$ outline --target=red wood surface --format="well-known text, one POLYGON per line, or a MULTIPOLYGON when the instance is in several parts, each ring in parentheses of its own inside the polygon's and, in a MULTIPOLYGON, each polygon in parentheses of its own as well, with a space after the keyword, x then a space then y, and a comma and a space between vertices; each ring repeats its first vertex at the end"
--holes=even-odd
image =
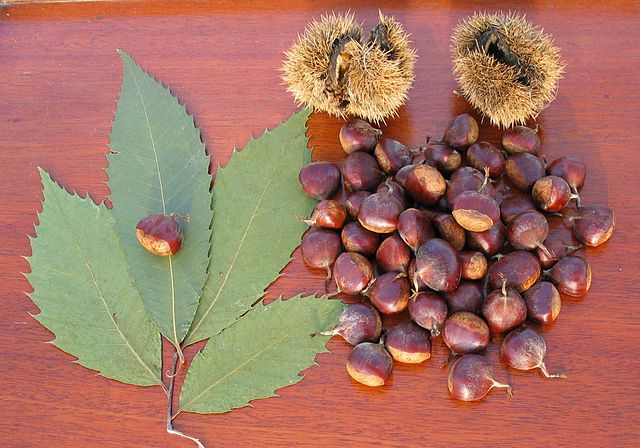
MULTIPOLYGON (((407 106, 383 129, 387 135, 416 146, 428 134, 440 136, 448 119, 469 107, 450 93, 455 88, 447 51, 451 27, 474 10, 516 9, 501 2, 350 2, 272 1, 255 0, 251 2, 140 2, 33 4, 0 8, 0 182, 0 355, 3 363, 0 375, 0 447, 190 447, 191 443, 165 434, 165 397, 159 388, 139 388, 110 381, 72 363, 73 358, 47 343, 53 336, 28 315, 38 311, 23 292, 31 288, 20 272, 28 271, 29 240, 43 196, 36 166, 44 167, 63 185, 101 200, 108 195, 105 172, 108 137, 123 70, 115 48, 126 49, 146 69, 168 85, 194 115, 214 164, 226 164, 233 147, 242 147, 249 138, 287 118, 296 108, 278 78, 282 54, 310 19, 328 11, 351 9, 368 26, 373 26, 378 7, 405 23, 419 52, 415 82, 407 106)), ((438 368, 447 355, 442 343, 436 340, 432 361, 419 366, 396 365, 391 384, 375 391, 351 382, 343 366, 350 347, 335 338, 328 344, 333 354, 322 354, 300 384, 279 391, 280 398, 255 401, 252 406, 221 415, 181 414, 176 427, 200 437, 209 446, 354 446, 635 446, 640 435, 636 420, 640 394, 637 342, 640 335, 638 207, 640 154, 639 5, 633 2, 531 2, 517 7, 554 36, 568 67, 556 100, 540 117, 544 153, 550 158, 570 153, 587 162, 589 173, 583 196, 584 202, 610 205, 617 214, 617 230, 610 242, 586 253, 593 269, 593 286, 585 300, 564 298, 560 318, 545 330, 550 368, 567 372, 567 380, 545 380, 536 373, 520 373, 498 365, 496 348, 488 350, 499 379, 511 382, 516 390, 512 400, 495 391, 481 403, 463 404, 448 398, 445 369, 438 368)), ((271 288, 269 295, 322 292, 323 272, 307 269, 297 259, 271 288)), ((309 130, 316 158, 338 160, 343 157, 337 139, 339 121, 317 114, 312 117, 309 130)), ((486 124, 481 127, 481 138, 497 143, 500 134, 486 124)))

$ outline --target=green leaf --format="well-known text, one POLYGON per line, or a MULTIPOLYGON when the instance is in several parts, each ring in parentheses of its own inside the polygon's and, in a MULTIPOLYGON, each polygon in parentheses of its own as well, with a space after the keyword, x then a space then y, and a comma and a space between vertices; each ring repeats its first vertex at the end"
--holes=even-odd
POLYGON ((29 295, 42 312, 34 318, 56 335, 52 343, 66 352, 78 358, 77 362, 85 367, 100 371, 101 375, 126 383, 148 386, 161 384, 161 343, 159 334, 145 312, 141 298, 129 275, 119 237, 114 226, 114 220, 104 205, 97 206, 89 199, 70 194, 56 184, 45 171, 40 170, 44 189, 43 210, 39 216, 40 223, 36 228, 37 237, 31 240, 32 255, 28 260, 32 271, 27 277, 35 291, 29 295))
POLYGON ((211 177, 208 173, 209 159, 192 118, 167 89, 145 72, 125 52, 120 52, 124 66, 124 77, 111 134, 108 176, 114 215, 134 281, 141 291, 143 301, 148 313, 162 334, 177 347, 184 338, 194 317, 205 280, 209 257, 212 212, 210 187, 211 177), (173 256, 162 257, 151 254, 141 247, 135 236, 135 228, 138 221, 148 215, 157 213, 176 214, 189 217, 189 222, 183 223, 184 243, 180 251, 173 256))
POLYGON ((203 413, 223 413, 235 408, 246 406, 251 400, 275 396, 275 390, 296 383, 302 379, 300 372, 313 364, 316 354, 327 351, 325 345, 329 336, 311 335, 334 327, 345 306, 339 301, 312 297, 302 298, 298 296, 286 301, 278 300, 267 306, 259 304, 237 322, 209 340, 204 351, 196 355, 188 372, 180 396, 180 411, 203 413))
POLYGON ((305 109, 295 114, 271 132, 267 131, 258 139, 250 141, 241 152, 234 152, 227 166, 218 170, 213 191, 215 208, 212 242, 212 256, 208 277, 194 322, 184 342, 184 346, 216 335, 249 309, 264 293, 269 284, 275 280, 282 269, 288 262, 306 227, 297 217, 307 215, 311 210, 315 201, 305 195, 298 186, 298 175, 301 168, 310 162, 310 152, 307 148, 306 124, 310 111, 305 109))

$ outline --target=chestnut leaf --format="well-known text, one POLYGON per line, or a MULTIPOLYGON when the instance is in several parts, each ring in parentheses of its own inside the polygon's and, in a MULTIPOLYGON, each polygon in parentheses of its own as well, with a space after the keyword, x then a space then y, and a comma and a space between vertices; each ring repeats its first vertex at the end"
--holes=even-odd
POLYGON ((299 373, 313 364, 317 353, 326 352, 325 344, 331 336, 313 335, 334 328, 345 306, 339 301, 322 298, 296 296, 285 301, 280 299, 268 305, 258 304, 239 320, 209 340, 205 349, 195 356, 189 369, 180 393, 179 411, 202 413, 223 413, 235 408, 247 406, 252 400, 276 396, 275 390, 299 382, 303 377, 299 373))
POLYGON ((131 274, 141 293, 147 312, 161 333, 178 349, 192 322, 205 281, 209 257, 212 218, 209 165, 210 161, 193 119, 168 89, 140 68, 129 55, 120 51, 124 68, 124 77, 112 127, 108 173, 113 215, 125 249, 125 254, 131 274), (138 243, 135 233, 136 223, 149 214, 175 214, 189 217, 181 222, 184 233, 184 242, 180 251, 174 255, 162 257, 149 253, 138 243))
POLYGON ((193 324, 184 342, 184 346, 216 335, 242 315, 263 295, 266 288, 278 277, 279 273, 288 262, 307 226, 296 217, 309 215, 316 201, 307 196, 298 185, 298 172, 310 162, 311 151, 307 149, 306 124, 310 111, 306 109, 296 113, 272 131, 267 131, 257 139, 251 139, 242 151, 234 151, 227 167, 218 167, 213 193, 215 212, 212 226, 213 230, 209 273, 193 324))
POLYGON ((95 205, 88 196, 84 198, 68 193, 54 182, 46 171, 40 170, 44 191, 43 209, 39 216, 39 223, 36 227, 36 238, 31 239, 32 255, 28 259, 32 272, 26 275, 34 290, 29 296, 42 312, 33 317, 56 335, 51 343, 77 358, 77 363, 100 372, 102 376, 126 383, 144 386, 161 385, 161 349, 160 336, 145 311, 140 295, 129 274, 120 239, 115 229, 114 219, 103 204, 95 205))

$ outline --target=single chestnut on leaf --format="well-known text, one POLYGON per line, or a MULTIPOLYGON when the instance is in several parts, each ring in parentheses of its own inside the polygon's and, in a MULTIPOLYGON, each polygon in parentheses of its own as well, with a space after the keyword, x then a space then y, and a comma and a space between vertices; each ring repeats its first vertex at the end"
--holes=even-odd
POLYGON ((174 215, 160 214, 154 214, 141 219, 137 224, 135 232, 138 240, 143 247, 150 252, 156 255, 163 256, 168 256, 176 254, 181 248, 183 240, 183 231, 180 224, 174 215))

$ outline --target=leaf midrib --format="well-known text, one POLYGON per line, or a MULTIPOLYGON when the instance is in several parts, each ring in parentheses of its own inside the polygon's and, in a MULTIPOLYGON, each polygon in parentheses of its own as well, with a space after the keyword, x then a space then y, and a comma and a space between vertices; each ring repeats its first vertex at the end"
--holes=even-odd
MULTIPOLYGON (((207 388, 190 400, 184 405, 181 402, 178 412, 187 411, 186 406, 187 406, 195 402, 210 390, 222 382, 231 375, 235 373, 264 353, 266 351, 272 348, 284 340, 288 338, 295 332, 304 326, 306 324, 302 323, 300 325, 294 328, 283 336, 271 344, 266 346, 254 355, 229 372, 207 388)), ((318 313, 321 318, 333 312, 330 309, 322 313, 318 313)), ((292 300, 301 300, 299 298, 292 300)), ((204 357, 204 354, 200 355, 204 357)))
POLYGON ((79 243, 79 240, 70 224, 66 214, 63 211, 57 196, 54 193, 53 197, 64 222, 76 246, 89 273, 103 305, 111 322, 121 338, 129 350, 139 362, 158 384, 162 384, 161 380, 142 359, 135 349, 131 345, 128 340, 122 332, 116 322, 109 306, 106 301, 86 256, 79 243))
MULTIPOLYGON (((205 320, 215 305, 225 287, 227 282, 234 267, 239 254, 243 246, 247 236, 252 226, 258 211, 260 208, 264 197, 274 177, 278 167, 278 163, 274 163, 271 175, 269 177, 265 185, 258 201, 239 244, 232 261, 218 290, 216 295, 202 317, 197 323, 195 322, 185 340, 188 344, 197 341, 191 341, 190 336, 195 334, 200 326, 205 320)), ((287 148, 283 144, 281 152, 275 160, 279 159, 287 148)))
MULTIPOLYGON (((148 115, 146 104, 143 97, 135 72, 128 65, 128 69, 132 76, 142 105, 146 121, 152 148, 154 155, 160 191, 163 212, 166 216, 166 205, 165 201, 164 190, 156 146, 148 115)), ((180 343, 177 334, 175 293, 174 276, 173 270, 172 255, 168 255, 171 296, 171 314, 172 320, 171 324, 174 340, 174 344, 178 347, 180 343)))

